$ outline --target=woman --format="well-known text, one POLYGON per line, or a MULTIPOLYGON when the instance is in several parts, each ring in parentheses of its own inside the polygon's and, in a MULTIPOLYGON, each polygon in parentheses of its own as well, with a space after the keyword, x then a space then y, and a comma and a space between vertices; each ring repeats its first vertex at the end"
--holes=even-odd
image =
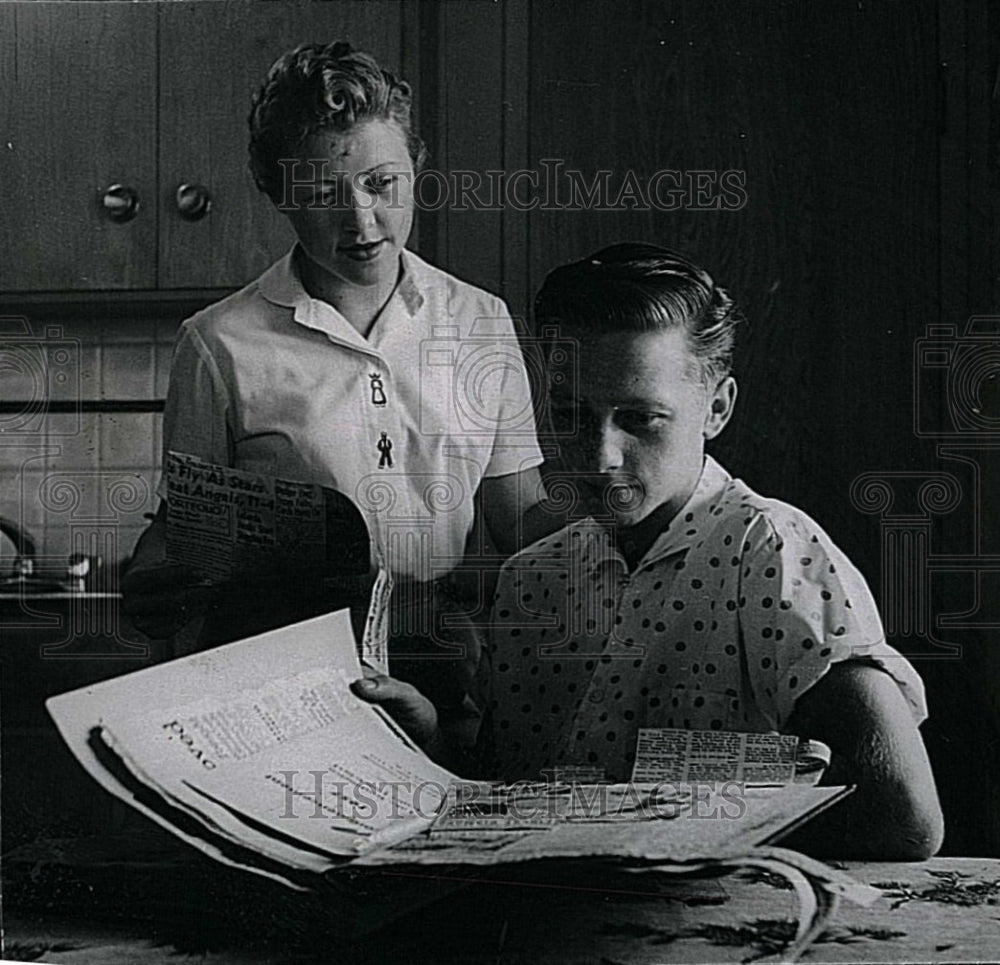
MULTIPOLYGON (((289 220, 298 239, 292 251, 244 289, 186 320, 178 336, 164 418, 164 451, 187 452, 211 463, 333 487, 358 504, 394 578, 425 604, 431 587, 460 563, 472 527, 477 496, 489 534, 500 551, 508 554, 550 525, 539 505, 542 492, 529 386, 507 308, 502 301, 435 268, 406 249, 414 216, 414 179, 426 152, 411 126, 411 88, 347 43, 305 44, 277 59, 256 96, 250 115, 250 165, 257 184, 289 220)), ((126 602, 137 625, 151 635, 168 635, 205 605, 205 592, 190 571, 167 563, 163 549, 165 505, 139 545, 125 583, 126 602)), ((265 615, 241 623, 239 633, 279 618, 265 615)), ((237 592, 226 619, 252 601, 237 592)), ((211 642, 237 635, 231 622, 211 642)))
MULTIPOLYGON (((787 733, 822 741, 834 752, 825 781, 858 786, 851 798, 809 823, 792 845, 845 858, 920 859, 935 853, 942 840, 942 819, 930 767, 917 726, 927 716, 922 683, 910 663, 886 643, 877 610, 862 576, 816 523, 795 507, 759 495, 705 454, 705 444, 725 429, 737 397, 731 362, 739 311, 706 272, 675 252, 652 245, 622 243, 550 273, 535 303, 536 324, 556 325, 578 346, 575 380, 553 364, 551 409, 564 439, 563 458, 592 514, 541 540, 506 562, 498 584, 489 652, 482 674, 491 719, 482 743, 492 746, 486 776, 537 781, 552 767, 599 767, 611 781, 629 780, 641 728, 787 733)), ((388 677, 355 682, 355 693, 384 706, 429 752, 449 760, 431 708, 412 687, 388 677)))

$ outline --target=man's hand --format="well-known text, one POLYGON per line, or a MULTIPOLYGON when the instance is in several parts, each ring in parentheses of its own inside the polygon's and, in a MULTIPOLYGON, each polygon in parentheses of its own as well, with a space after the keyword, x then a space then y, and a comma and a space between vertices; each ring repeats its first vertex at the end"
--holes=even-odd
POLYGON ((379 674, 364 667, 365 678, 354 681, 350 686, 355 695, 367 702, 381 706, 410 737, 415 742, 430 754, 432 747, 440 741, 437 713, 431 701, 412 685, 391 677, 379 674))

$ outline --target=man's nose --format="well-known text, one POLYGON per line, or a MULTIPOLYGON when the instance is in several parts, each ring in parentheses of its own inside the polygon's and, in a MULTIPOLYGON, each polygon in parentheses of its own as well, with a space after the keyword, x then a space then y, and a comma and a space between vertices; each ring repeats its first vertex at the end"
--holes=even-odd
POLYGON ((586 429, 585 447, 588 467, 591 471, 605 473, 621 469, 624 461, 624 451, 622 434, 611 418, 609 417, 602 420, 594 420, 586 429))

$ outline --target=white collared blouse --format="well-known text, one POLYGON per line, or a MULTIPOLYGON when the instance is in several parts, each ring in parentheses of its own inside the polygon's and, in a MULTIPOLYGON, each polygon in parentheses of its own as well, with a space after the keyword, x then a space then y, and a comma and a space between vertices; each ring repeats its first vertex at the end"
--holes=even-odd
POLYGON ((527 372, 510 315, 503 301, 436 268, 409 252, 403 252, 403 277, 366 339, 332 306, 309 297, 298 280, 290 251, 251 285, 189 318, 181 327, 175 349, 164 419, 164 457, 170 449, 234 468, 333 487, 349 496, 362 509, 394 574, 430 580, 450 570, 461 558, 473 520, 473 497, 483 477, 507 475, 541 464, 527 372))

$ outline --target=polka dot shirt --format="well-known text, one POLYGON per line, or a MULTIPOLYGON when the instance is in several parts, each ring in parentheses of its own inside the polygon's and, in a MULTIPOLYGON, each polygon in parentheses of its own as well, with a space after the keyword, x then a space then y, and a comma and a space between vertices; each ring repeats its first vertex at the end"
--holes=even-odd
POLYGON ((498 583, 490 645, 481 669, 498 775, 508 780, 538 779, 546 768, 580 764, 603 767, 609 780, 628 780, 639 727, 671 727, 761 732, 781 730, 799 698, 838 660, 861 660, 878 665, 895 679, 919 723, 926 715, 922 682, 906 659, 886 643, 875 604, 861 575, 812 519, 787 504, 761 497, 708 458, 695 492, 631 573, 615 545, 612 531, 591 519, 576 522, 519 553, 505 565, 498 583))

